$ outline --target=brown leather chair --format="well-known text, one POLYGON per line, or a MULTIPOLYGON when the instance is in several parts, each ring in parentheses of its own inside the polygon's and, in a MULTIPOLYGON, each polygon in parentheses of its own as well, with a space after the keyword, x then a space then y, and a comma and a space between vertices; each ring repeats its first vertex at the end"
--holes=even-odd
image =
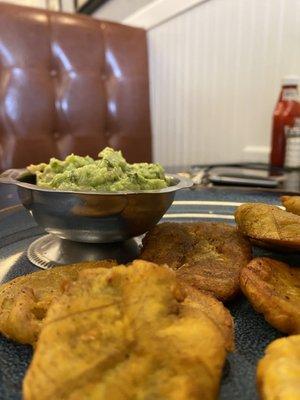
POLYGON ((144 30, 114 23, 100 21, 86 16, 51 12, 43 10, 0 3, 0 170, 23 167, 31 163, 46 161, 52 156, 61 158, 72 152, 82 155, 88 154, 95 157, 101 148, 108 146, 122 150, 125 156, 130 162, 151 161, 151 139, 146 36, 144 30))

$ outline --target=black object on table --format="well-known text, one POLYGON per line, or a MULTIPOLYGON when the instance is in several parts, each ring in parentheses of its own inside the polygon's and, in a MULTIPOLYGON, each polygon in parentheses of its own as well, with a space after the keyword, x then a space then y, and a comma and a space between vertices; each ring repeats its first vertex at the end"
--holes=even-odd
POLYGON ((236 163, 232 164, 199 165, 191 166, 188 170, 192 177, 197 175, 201 177, 200 184, 203 186, 221 185, 225 186, 240 187, 255 187, 268 188, 293 193, 300 191, 300 169, 286 169, 273 167, 272 169, 268 164, 258 163, 236 163))
MULTIPOLYGON (((236 343, 236 351, 229 354, 222 379, 219 400, 254 400, 258 398, 255 383, 255 372, 257 360, 262 357, 265 347, 273 340, 281 336, 279 332, 270 326, 263 317, 255 312, 243 295, 226 304, 235 319, 236 343)), ((237 205, 242 202, 262 202, 272 204, 279 204, 279 192, 256 190, 239 190, 232 188, 204 188, 197 190, 187 190, 177 193, 175 201, 163 219, 176 222, 191 221, 209 221, 234 223, 233 213, 237 205)), ((4 192, 4 185, 0 185, 0 197, 5 206, 8 198, 16 204, 0 210, 0 280, 5 282, 17 276, 39 270, 26 258, 26 250, 33 241, 45 233, 35 223, 29 214, 22 206, 17 204, 16 194, 12 188, 10 194, 8 189, 4 192)), ((21 400, 21 386, 23 377, 32 355, 30 347, 17 344, 0 336, 0 400, 21 400)), ((300 255, 291 255, 275 254, 255 247, 254 255, 270 255, 293 265, 300 265, 300 255)))

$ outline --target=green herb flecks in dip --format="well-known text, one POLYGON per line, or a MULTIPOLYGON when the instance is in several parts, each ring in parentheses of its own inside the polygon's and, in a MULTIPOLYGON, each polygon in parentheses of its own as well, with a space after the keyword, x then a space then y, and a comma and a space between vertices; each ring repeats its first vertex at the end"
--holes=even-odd
POLYGON ((78 191, 78 190, 107 191, 113 192, 131 190, 131 191, 161 189, 170 185, 170 180, 165 175, 163 167, 159 164, 138 163, 128 164, 122 155, 121 151, 115 151, 111 148, 107 147, 97 155, 100 158, 95 160, 88 156, 83 157, 72 154, 66 157, 65 160, 59 160, 55 158, 51 158, 49 164, 43 163, 36 165, 31 165, 27 168, 32 174, 36 174, 37 181, 37 185, 41 187, 54 189, 78 191))

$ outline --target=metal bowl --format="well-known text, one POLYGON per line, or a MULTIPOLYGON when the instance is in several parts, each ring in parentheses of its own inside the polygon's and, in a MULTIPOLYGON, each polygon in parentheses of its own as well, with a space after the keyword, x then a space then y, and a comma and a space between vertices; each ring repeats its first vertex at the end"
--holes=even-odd
POLYGON ((172 184, 167 188, 156 190, 109 192, 75 191, 66 191, 41 188, 35 184, 35 177, 24 170, 14 170, 6 170, 0 177, 0 183, 16 184, 18 191, 19 197, 23 205, 30 211, 36 222, 48 232, 61 238, 79 242, 96 243, 109 243, 123 241, 142 234, 152 228, 161 218, 173 202, 176 191, 180 189, 192 187, 193 182, 188 179, 173 175, 168 175, 171 179, 172 184))

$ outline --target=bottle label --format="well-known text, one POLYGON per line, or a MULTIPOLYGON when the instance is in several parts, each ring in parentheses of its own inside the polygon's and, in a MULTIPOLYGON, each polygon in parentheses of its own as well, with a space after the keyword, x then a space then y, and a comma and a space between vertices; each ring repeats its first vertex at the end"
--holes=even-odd
POLYGON ((282 97, 283 100, 290 101, 297 101, 298 99, 298 90, 295 88, 283 88, 282 97))
POLYGON ((295 125, 290 127, 286 126, 284 127, 286 136, 285 162, 285 167, 293 168, 297 168, 300 167, 300 127, 295 124, 295 125))
POLYGON ((285 161, 285 165, 286 167, 295 168, 299 168, 300 166, 300 136, 296 137, 289 137, 287 140, 286 148, 285 161))

